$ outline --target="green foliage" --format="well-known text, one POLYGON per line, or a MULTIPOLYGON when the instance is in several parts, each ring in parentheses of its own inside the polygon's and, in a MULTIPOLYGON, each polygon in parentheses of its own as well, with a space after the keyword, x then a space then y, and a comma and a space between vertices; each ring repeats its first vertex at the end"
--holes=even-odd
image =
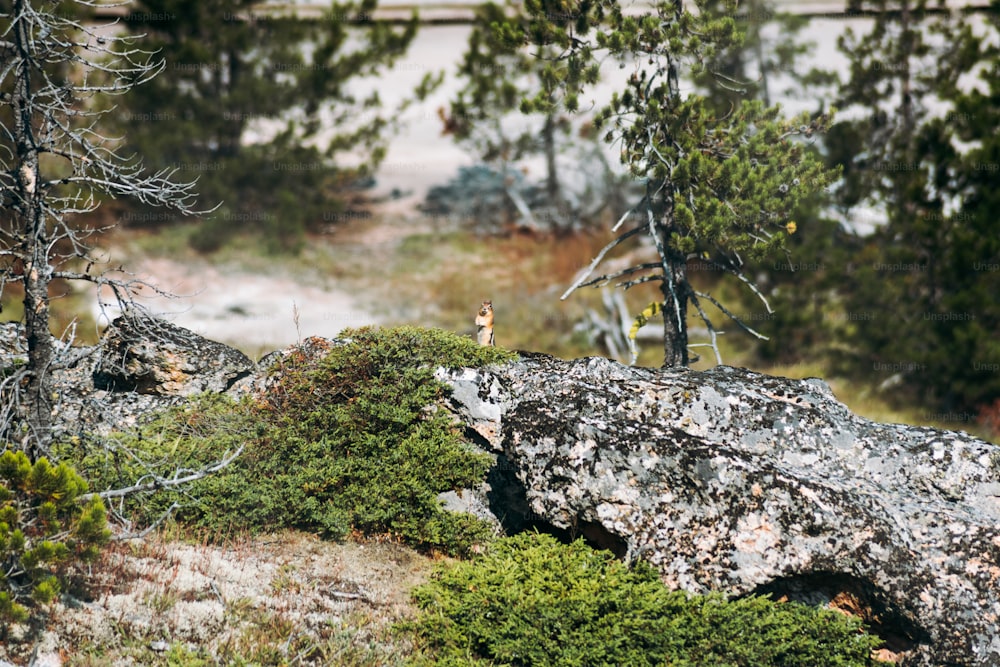
MULTIPOLYGON (((704 87, 707 97, 719 114, 725 114, 743 99, 758 99, 769 107, 775 97, 805 99, 807 95, 822 103, 822 98, 815 89, 833 86, 838 80, 836 73, 815 68, 806 69, 803 64, 815 49, 816 44, 802 38, 801 33, 810 20, 806 17, 782 12, 769 0, 743 0, 738 4, 734 17, 743 38, 720 47, 696 80, 697 85, 704 87), (791 79, 782 90, 775 90, 776 84, 791 79)), ((704 3, 704 7, 714 15, 725 15, 732 10, 725 0, 704 3)))
MULTIPOLYGON (((377 91, 362 95, 350 84, 354 78, 374 75, 404 55, 418 30, 415 16, 401 28, 370 18, 377 4, 374 0, 334 3, 320 19, 301 20, 282 8, 271 13, 257 2, 246 0, 153 0, 125 16, 123 24, 132 35, 144 35, 143 47, 165 61, 164 71, 148 85, 119 101, 117 117, 130 144, 152 169, 174 170, 199 180, 200 205, 207 210, 222 203, 191 241, 200 250, 214 250, 233 234, 253 230, 265 238, 273 249, 296 250, 305 230, 317 230, 340 215, 350 197, 350 188, 381 162, 401 108, 384 114, 377 91), (342 166, 344 154, 362 158, 361 167, 342 166)), ((423 95, 432 84, 429 77, 415 94, 423 95)))
POLYGON ((74 567, 97 560, 101 547, 109 540, 110 532, 107 528, 105 507, 99 497, 91 496, 85 501, 80 497, 87 492, 87 483, 64 462, 54 466, 44 457, 32 464, 24 452, 7 450, 0 455, 0 623, 22 622, 29 618, 28 599, 39 605, 48 605, 56 599, 74 567))
MULTIPOLYGON (((879 385, 893 378, 894 388, 885 397, 897 406, 917 406, 924 414, 957 415, 963 428, 978 411, 982 420, 1000 393, 1000 353, 995 332, 1000 330, 1000 309, 994 296, 1000 288, 1000 246, 995 232, 997 149, 996 33, 996 20, 987 21, 984 40, 958 12, 941 11, 937 3, 864 0, 856 8, 871 13, 872 22, 845 30, 838 45, 850 64, 849 76, 833 95, 817 96, 821 104, 834 104, 848 112, 826 132, 823 153, 829 165, 842 169, 843 178, 825 197, 802 201, 792 217, 801 223, 799 233, 785 240, 789 258, 774 263, 749 260, 746 274, 767 276, 758 285, 775 312, 763 313, 758 330, 772 339, 759 344, 758 353, 768 361, 824 360, 834 372, 879 385)), ((738 79, 748 58, 726 53, 712 69, 738 79)), ((741 308, 753 312, 755 303, 741 308)))
MULTIPOLYGON (((808 140, 828 127, 828 116, 803 114, 795 118, 783 118, 780 109, 752 99, 735 100, 721 112, 716 101, 679 85, 682 77, 704 82, 709 75, 714 76, 713 62, 742 43, 743 37, 734 18, 737 3, 696 2, 697 11, 687 10, 683 2, 658 2, 648 14, 626 13, 616 1, 607 0, 590 9, 600 25, 593 44, 571 41, 558 67, 568 73, 582 70, 600 54, 605 52, 631 71, 624 89, 614 94, 609 104, 598 112, 595 122, 605 134, 605 141, 621 146, 621 160, 631 175, 646 182, 646 197, 635 206, 641 220, 607 247, 608 251, 637 232, 650 235, 660 259, 628 268, 582 284, 601 285, 624 277, 618 284, 626 288, 651 281, 659 282, 664 300, 664 365, 687 365, 687 304, 696 308, 711 333, 716 330, 701 304, 705 300, 730 313, 710 296, 696 291, 687 279, 687 259, 698 257, 750 284, 744 273, 744 257, 759 258, 783 251, 787 237, 799 227, 791 217, 802 203, 832 183, 837 171, 828 169, 809 147, 808 140)), ((581 93, 582 82, 569 76, 553 78, 568 90, 563 94, 569 99, 581 93)), ((552 23, 547 14, 538 12, 535 21, 540 27, 552 23)))
POLYGON ((996 14, 991 14, 987 37, 978 37, 968 21, 956 13, 929 11, 938 7, 930 2, 900 3, 893 0, 866 0, 858 9, 873 10, 874 19, 867 33, 846 32, 839 45, 851 62, 850 77, 841 87, 839 105, 861 112, 831 128, 829 160, 844 167, 844 183, 837 191, 837 202, 850 218, 861 205, 877 228, 862 240, 850 266, 843 266, 839 297, 846 317, 856 317, 844 337, 853 349, 847 369, 870 377, 874 368, 879 383, 899 375, 901 388, 894 393, 901 403, 919 402, 939 413, 972 414, 1000 397, 1000 345, 995 334, 1000 328, 1000 306, 995 296, 1000 288, 1000 244, 996 231, 999 114, 998 109, 996 14))
POLYGON ((348 342, 327 347, 317 339, 277 361, 267 394, 236 402, 220 396, 204 396, 186 406, 169 411, 134 434, 118 435, 112 449, 89 456, 84 463, 88 474, 103 487, 128 486, 143 478, 167 478, 179 467, 198 470, 244 446, 242 453, 229 467, 176 491, 157 490, 129 501, 128 509, 138 514, 140 521, 151 521, 177 501, 176 519, 220 534, 234 529, 256 531, 293 527, 340 539, 352 531, 395 535, 411 543, 460 553, 491 535, 488 525, 467 515, 445 512, 436 497, 440 492, 477 484, 486 473, 490 458, 469 448, 444 413, 427 408, 446 388, 432 377, 435 366, 475 366, 513 358, 510 352, 478 346, 472 340, 439 330, 402 327, 391 329, 360 329, 341 332, 348 342))
MULTIPOLYGON (((533 10, 511 0, 498 4, 491 1, 477 7, 467 48, 457 74, 461 85, 444 117, 445 129, 460 144, 471 147, 483 161, 497 167, 505 175, 515 163, 535 154, 545 157, 545 191, 523 205, 539 208, 535 222, 555 231, 571 230, 596 219, 596 211, 583 211, 584 202, 599 211, 614 194, 605 192, 616 180, 587 122, 572 118, 580 104, 571 91, 575 86, 596 83, 599 77, 599 65, 593 62, 578 70, 554 65, 567 53, 572 35, 588 32, 595 18, 567 4, 536 2, 533 10), (533 18, 531 11, 545 12, 549 20, 544 26, 533 18), (582 162, 588 166, 566 177, 569 166, 582 162), (584 183, 568 184, 571 177, 584 183)), ((510 205, 510 213, 522 207, 510 205)))
POLYGON ((717 595, 695 596, 665 588, 652 568, 642 561, 631 570, 607 552, 593 550, 580 540, 564 546, 550 536, 526 533, 494 542, 485 557, 442 567, 432 582, 416 589, 413 597, 424 613, 414 621, 399 627, 416 638, 419 651, 412 664, 475 665, 650 665, 736 667, 819 665, 830 667, 855 667, 879 665, 870 654, 882 641, 863 632, 861 622, 833 611, 754 597, 729 601, 717 595))

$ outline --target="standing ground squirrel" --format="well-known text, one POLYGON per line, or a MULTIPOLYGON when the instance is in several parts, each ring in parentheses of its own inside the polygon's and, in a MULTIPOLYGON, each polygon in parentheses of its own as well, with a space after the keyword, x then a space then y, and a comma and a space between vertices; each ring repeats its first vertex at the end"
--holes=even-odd
POLYGON ((480 345, 485 346, 495 346, 494 333, 494 312, 491 300, 485 300, 482 304, 475 319, 475 323, 478 327, 477 332, 477 340, 480 345))

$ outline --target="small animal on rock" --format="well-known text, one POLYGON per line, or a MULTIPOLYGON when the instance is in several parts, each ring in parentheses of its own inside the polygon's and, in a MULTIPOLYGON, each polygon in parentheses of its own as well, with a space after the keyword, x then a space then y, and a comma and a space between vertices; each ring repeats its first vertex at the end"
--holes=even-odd
POLYGON ((485 346, 495 346, 494 333, 494 312, 492 303, 489 299, 482 303, 474 322, 477 326, 477 340, 480 345, 485 346))

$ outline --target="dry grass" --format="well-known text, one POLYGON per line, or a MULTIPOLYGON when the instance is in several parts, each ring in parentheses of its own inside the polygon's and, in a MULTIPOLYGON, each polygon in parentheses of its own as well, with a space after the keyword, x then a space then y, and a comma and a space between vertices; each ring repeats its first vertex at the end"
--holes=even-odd
MULTIPOLYGON (((491 299, 496 309, 496 335, 498 344, 511 349, 523 349, 570 357, 600 354, 573 328, 585 318, 588 309, 602 310, 599 291, 592 289, 582 289, 563 302, 559 297, 610 238, 605 232, 564 237, 517 234, 499 237, 479 237, 457 232, 432 233, 425 231, 403 236, 393 245, 379 248, 380 279, 357 288, 377 291, 373 303, 382 305, 378 312, 389 323, 440 327, 471 335, 474 331, 474 314, 483 300, 491 299)), ((637 304, 645 298, 639 289, 628 297, 637 304)))
POLYGON ((92 600, 71 605, 61 604, 52 610, 48 631, 41 636, 0 648, 0 658, 25 663, 36 648, 42 663, 72 666, 253 664, 258 665, 398 665, 410 648, 390 631, 391 624, 414 613, 406 591, 427 578, 434 561, 398 544, 382 542, 330 543, 302 533, 285 533, 252 539, 240 539, 221 546, 158 537, 116 544, 93 570, 100 574, 91 582, 92 600))

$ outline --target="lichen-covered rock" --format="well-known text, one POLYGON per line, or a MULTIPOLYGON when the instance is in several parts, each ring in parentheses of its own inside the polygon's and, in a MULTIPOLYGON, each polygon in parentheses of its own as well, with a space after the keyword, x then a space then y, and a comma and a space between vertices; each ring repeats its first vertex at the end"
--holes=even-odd
POLYGON ((27 360, 27 347, 23 325, 19 322, 9 321, 0 323, 0 363, 5 366, 23 362, 27 360))
MULTIPOLYGON (((700 593, 715 589, 736 596, 757 593, 828 603, 865 618, 907 666, 1000 665, 1000 448, 965 434, 874 422, 852 415, 821 380, 788 380, 721 366, 708 372, 630 368, 602 358, 565 361, 534 355, 504 367, 438 374, 455 386, 450 407, 496 453, 520 489, 530 519, 573 534, 582 534, 628 558, 644 558, 658 568, 668 585, 700 593)), ((518 508, 493 507, 498 515, 518 508)), ((493 497, 503 498, 494 481, 493 497)))
POLYGON ((256 369, 256 365, 241 352, 160 319, 141 315, 129 314, 115 319, 106 331, 101 342, 102 353, 94 371, 94 385, 101 389, 167 396, 189 396, 203 392, 223 392, 256 369))
MULTIPOLYGON (((94 386, 94 367, 100 355, 100 346, 73 346, 61 339, 53 341, 54 357, 48 370, 54 399, 53 422, 53 434, 56 439, 86 435, 102 435, 114 430, 131 426, 152 413, 179 402, 182 397, 172 397, 109 392, 94 386)), ((23 324, 15 322, 0 324, 0 374, 9 378, 15 373, 27 373, 28 356, 23 324)), ((12 420, 6 425, 16 434, 24 417, 19 412, 7 416, 12 420)), ((11 396, 1 396, 2 400, 10 400, 11 396)))

